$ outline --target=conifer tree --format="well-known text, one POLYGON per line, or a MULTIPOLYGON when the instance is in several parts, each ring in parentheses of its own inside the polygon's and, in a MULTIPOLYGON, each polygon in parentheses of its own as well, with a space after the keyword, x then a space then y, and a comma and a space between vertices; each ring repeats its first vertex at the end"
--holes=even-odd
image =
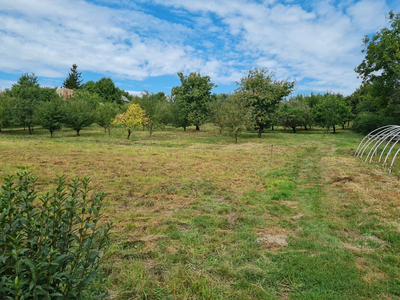
POLYGON ((63 87, 71 89, 78 89, 81 87, 82 83, 81 74, 83 73, 77 72, 77 67, 79 67, 75 64, 74 63, 71 69, 70 68, 71 71, 66 79, 63 84, 63 87))

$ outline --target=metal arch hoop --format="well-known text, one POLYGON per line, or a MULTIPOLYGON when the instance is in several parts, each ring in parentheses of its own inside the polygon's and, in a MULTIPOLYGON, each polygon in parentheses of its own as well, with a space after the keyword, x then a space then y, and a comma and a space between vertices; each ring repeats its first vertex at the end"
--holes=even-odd
MULTIPOLYGON (((383 162, 382 166, 385 166, 387 161, 393 150, 395 146, 399 144, 400 140, 400 126, 396 125, 388 125, 376 129, 372 131, 362 139, 355 152, 354 156, 362 158, 365 152, 367 155, 365 161, 371 163, 373 159, 375 153, 377 157, 380 146, 384 143, 386 143, 379 157, 378 162, 380 166, 383 157, 385 154, 385 158, 383 162)), ((392 159, 389 169, 389 173, 392 173, 394 163, 396 158, 400 152, 399 148, 395 153, 392 159)))
POLYGON ((358 153, 362 144, 363 144, 364 140, 369 139, 372 135, 373 137, 373 133, 379 130, 382 130, 384 128, 394 126, 392 125, 388 125, 381 127, 374 130, 364 137, 362 141, 360 143, 354 155, 357 156, 358 156, 358 153))
POLYGON ((360 151, 357 156, 358 157, 362 158, 362 155, 363 157, 365 151, 368 147, 371 144, 378 139, 383 135, 387 134, 389 132, 394 128, 390 127, 388 128, 386 128, 374 135, 371 135, 367 141, 362 147, 360 150, 360 151))

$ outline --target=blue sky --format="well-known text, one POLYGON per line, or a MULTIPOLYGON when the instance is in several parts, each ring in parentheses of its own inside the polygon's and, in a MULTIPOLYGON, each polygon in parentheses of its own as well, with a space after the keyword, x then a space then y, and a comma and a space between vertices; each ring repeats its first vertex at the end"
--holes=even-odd
POLYGON ((237 82, 252 67, 266 68, 276 73, 277 79, 296 80, 295 94, 302 93, 332 91, 350 95, 361 83, 353 69, 362 61, 362 39, 364 35, 370 35, 388 25, 386 17, 390 10, 400 11, 400 1, 390 0, 323 0, 319 1, 313 0, 223 0, 219 1, 201 0, 156 0, 150 1, 84 0, 1 0, 0 5, 0 89, 9 88, 24 72, 35 73, 39 78, 42 86, 61 86, 72 64, 76 63, 85 81, 109 77, 121 88, 135 94, 145 91, 170 93, 172 87, 180 84, 176 72, 197 72, 210 76, 212 81, 218 85, 214 92, 225 92, 234 91, 237 82))

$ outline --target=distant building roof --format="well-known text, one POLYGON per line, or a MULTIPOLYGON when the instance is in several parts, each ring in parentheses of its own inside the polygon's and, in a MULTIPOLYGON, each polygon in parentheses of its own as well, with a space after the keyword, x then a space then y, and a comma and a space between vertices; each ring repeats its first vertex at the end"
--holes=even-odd
POLYGON ((125 102, 130 102, 128 98, 123 95, 122 94, 121 99, 125 102))
POLYGON ((66 99, 73 96, 74 92, 72 89, 70 89, 62 87, 63 88, 61 88, 56 91, 59 96, 63 98, 63 100, 67 100, 66 99))

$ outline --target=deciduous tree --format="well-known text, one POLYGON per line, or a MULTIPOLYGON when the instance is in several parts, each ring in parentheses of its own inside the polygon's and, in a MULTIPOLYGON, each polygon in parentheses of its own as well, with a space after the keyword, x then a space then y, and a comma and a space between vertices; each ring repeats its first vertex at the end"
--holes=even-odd
POLYGON ((200 125, 206 121, 208 116, 208 107, 207 103, 213 100, 215 96, 212 93, 212 89, 215 85, 211 80, 209 76, 201 76, 200 73, 192 73, 188 76, 184 76, 182 72, 179 72, 178 75, 182 84, 172 88, 171 95, 177 98, 177 100, 184 103, 185 108, 182 112, 186 112, 188 121, 196 126, 196 130, 200 130, 200 125))
POLYGON ((110 129, 111 131, 112 122, 119 111, 119 108, 117 104, 108 102, 109 103, 102 104, 98 106, 97 110, 97 114, 96 118, 97 122, 98 125, 104 128, 105 132, 108 130, 109 137, 110 135, 110 129))
POLYGON ((66 103, 62 99, 58 98, 47 102, 43 102, 38 109, 36 116, 38 124, 39 124, 45 129, 49 130, 52 139, 53 136, 53 132, 61 130, 65 123, 66 113, 66 103))
POLYGON ((128 132, 128 134, 127 138, 129 139, 132 131, 137 127, 141 125, 143 125, 142 124, 146 117, 146 112, 141 108, 139 104, 131 104, 126 112, 121 114, 118 114, 113 121, 112 124, 119 124, 123 125, 128 132))
POLYGON ((336 125, 341 124, 347 120, 351 114, 350 108, 345 103, 342 95, 338 94, 332 94, 326 96, 323 102, 320 103, 313 108, 312 112, 314 120, 317 124, 323 127, 327 128, 328 131, 331 126, 334 134, 336 131, 336 125))
POLYGON ((221 122, 222 127, 226 132, 234 134, 235 138, 235 142, 237 143, 238 134, 246 130, 247 127, 251 126, 252 122, 252 113, 251 108, 248 107, 247 103, 242 100, 241 98, 234 94, 235 95, 229 95, 226 101, 224 101, 222 105, 221 122))
POLYGON ((238 87, 235 92, 252 108, 253 120, 254 123, 258 129, 258 136, 260 139, 263 130, 269 126, 271 122, 270 117, 275 111, 278 105, 285 97, 289 95, 293 88, 295 81, 292 82, 288 80, 274 80, 275 74, 265 69, 259 69, 257 68, 249 70, 248 75, 242 78, 238 84, 237 82, 238 87))
POLYGON ((373 83, 373 96, 378 97, 381 108, 385 108, 389 101, 400 87, 399 75, 400 71, 400 13, 396 14, 392 11, 388 14, 389 26, 381 29, 380 31, 375 33, 372 37, 366 36, 363 41, 365 46, 361 53, 365 53, 365 57, 361 63, 355 70, 363 80, 363 82, 369 83, 373 83))
POLYGON ((7 126, 12 124, 13 116, 13 108, 15 103, 15 99, 8 95, 2 94, 0 94, 0 133, 4 126, 7 126))
POLYGON ((38 77, 33 74, 29 74, 27 73, 22 75, 19 79, 17 83, 12 85, 11 93, 15 99, 14 116, 14 123, 21 124, 28 127, 29 135, 33 133, 34 118, 35 110, 39 102, 40 96, 40 86, 38 82, 38 77))
POLYGON ((296 132, 296 127, 300 126, 304 123, 303 116, 303 111, 299 108, 289 104, 290 103, 282 103, 276 113, 280 125, 286 128, 286 127, 290 127, 293 131, 294 132, 296 132))
POLYGON ((96 118, 96 114, 95 109, 92 104, 88 101, 78 98, 77 100, 76 98, 66 102, 66 116, 65 121, 66 127, 70 128, 76 131, 78 136, 80 135, 80 131, 84 128, 90 126, 94 122, 96 118))

